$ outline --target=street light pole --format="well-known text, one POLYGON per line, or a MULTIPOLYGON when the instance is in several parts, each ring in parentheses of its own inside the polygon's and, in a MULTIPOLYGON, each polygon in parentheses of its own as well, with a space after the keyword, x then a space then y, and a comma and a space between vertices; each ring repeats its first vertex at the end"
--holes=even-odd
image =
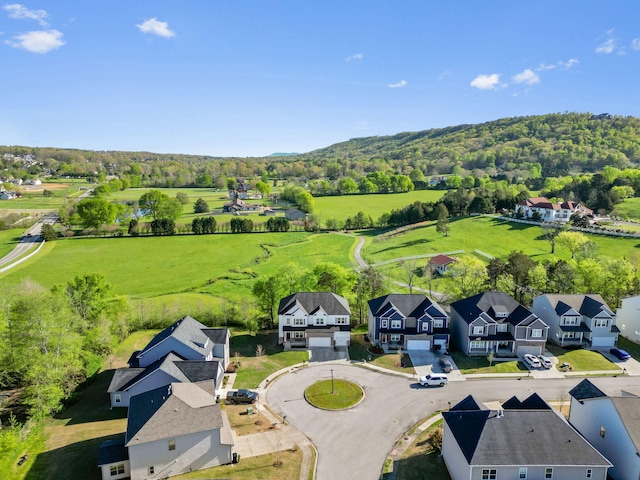
POLYGON ((331 394, 334 394, 334 382, 333 369, 331 369, 331 383, 332 387, 331 394))

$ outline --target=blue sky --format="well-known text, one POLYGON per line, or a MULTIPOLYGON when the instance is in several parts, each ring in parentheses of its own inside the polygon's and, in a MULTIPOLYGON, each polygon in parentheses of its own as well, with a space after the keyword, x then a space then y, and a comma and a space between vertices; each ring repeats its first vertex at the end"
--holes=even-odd
POLYGON ((570 111, 640 116, 640 1, 545 0, 529 1, 325 0, 321 1, 263 0, 42 1, 0 4, 0 143, 6 145, 186 153, 221 156, 262 156, 277 152, 306 152, 356 137, 393 134, 510 117, 570 111))

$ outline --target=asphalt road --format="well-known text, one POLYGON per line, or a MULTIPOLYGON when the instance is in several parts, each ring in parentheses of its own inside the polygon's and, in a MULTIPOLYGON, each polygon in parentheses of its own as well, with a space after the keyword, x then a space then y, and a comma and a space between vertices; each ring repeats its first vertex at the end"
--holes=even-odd
MULTIPOLYGON (((313 365, 279 377, 268 389, 266 400, 269 406, 288 422, 308 436, 318 450, 317 480, 361 479, 378 479, 384 462, 397 440, 415 424, 439 410, 445 410, 470 394, 480 401, 504 401, 514 395, 523 400, 534 391, 548 401, 569 400, 568 391, 580 382, 582 378, 537 380, 524 377, 520 379, 490 379, 462 382, 451 382, 446 387, 420 388, 415 381, 401 377, 380 373, 356 366, 333 364, 313 365), (319 410, 308 404, 304 398, 304 391, 307 386, 318 380, 331 378, 331 369, 335 378, 342 378, 357 382, 365 390, 365 398, 359 405, 349 410, 334 412, 319 410)), ((640 377, 600 377, 597 382, 609 388, 640 388, 640 377)))
POLYGON ((43 224, 47 223, 53 225, 59 220, 57 214, 50 214, 37 221, 33 226, 26 230, 20 241, 12 251, 4 257, 0 259, 0 268, 17 260, 21 256, 34 247, 35 244, 41 241, 40 236, 43 224))

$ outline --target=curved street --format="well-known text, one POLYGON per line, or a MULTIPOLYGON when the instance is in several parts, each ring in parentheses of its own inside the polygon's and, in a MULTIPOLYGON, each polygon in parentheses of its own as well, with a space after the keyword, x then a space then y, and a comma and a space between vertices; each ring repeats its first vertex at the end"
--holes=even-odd
POLYGON ((25 233, 12 251, 0 259, 0 268, 16 261, 20 257, 26 253, 42 240, 40 236, 43 224, 55 224, 58 220, 58 214, 49 214, 40 219, 31 227, 25 231, 25 233))
MULTIPOLYGON (((442 388, 420 388, 416 381, 395 375, 382 373, 345 363, 313 364, 281 376, 268 387, 266 398, 267 404, 290 424, 304 433, 317 448, 317 480, 354 479, 378 479, 385 461, 398 439, 419 421, 458 402, 471 393, 480 401, 504 401, 514 395, 522 399, 535 392, 548 401, 569 401, 568 391, 584 378, 538 380, 525 377, 521 379, 485 379, 477 381, 453 382, 442 388), (304 400, 304 389, 318 380, 330 379, 333 371, 334 378, 342 378, 356 382, 362 386, 365 392, 365 399, 353 409, 334 412, 315 409, 304 400)), ((640 388, 640 377, 602 377, 597 379, 598 383, 611 388, 640 388)))

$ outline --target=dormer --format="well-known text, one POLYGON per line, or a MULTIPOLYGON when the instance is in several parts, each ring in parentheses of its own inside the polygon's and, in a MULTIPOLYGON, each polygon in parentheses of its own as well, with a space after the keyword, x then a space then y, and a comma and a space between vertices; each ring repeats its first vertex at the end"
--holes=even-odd
POLYGON ((494 319, 503 319, 508 318, 509 314, 509 311, 505 305, 492 305, 490 308, 488 313, 490 313, 494 319))

